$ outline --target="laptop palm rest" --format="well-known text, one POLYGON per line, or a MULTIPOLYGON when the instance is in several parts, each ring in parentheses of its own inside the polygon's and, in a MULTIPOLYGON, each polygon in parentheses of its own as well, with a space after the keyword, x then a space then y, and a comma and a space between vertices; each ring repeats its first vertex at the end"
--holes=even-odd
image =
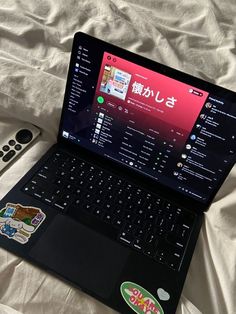
POLYGON ((30 256, 36 261, 66 278, 67 279, 77 284, 82 288, 95 292, 103 298, 106 298, 110 296, 129 255, 129 250, 115 242, 77 222, 66 216, 61 215, 57 215, 39 240, 30 252, 30 256))

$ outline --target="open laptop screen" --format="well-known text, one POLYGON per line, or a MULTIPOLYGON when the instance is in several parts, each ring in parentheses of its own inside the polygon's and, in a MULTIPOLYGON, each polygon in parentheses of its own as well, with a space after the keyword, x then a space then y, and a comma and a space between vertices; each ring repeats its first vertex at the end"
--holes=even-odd
POLYGON ((203 90, 198 84, 189 84, 184 80, 176 79, 176 74, 172 77, 160 71, 143 66, 134 58, 128 58, 110 45, 93 45, 93 39, 79 40, 74 43, 69 73, 60 131, 61 136, 92 151, 123 164, 167 186, 202 202, 207 202, 225 174, 226 170, 235 158, 236 118, 236 107, 230 102, 209 91, 206 83, 203 90))

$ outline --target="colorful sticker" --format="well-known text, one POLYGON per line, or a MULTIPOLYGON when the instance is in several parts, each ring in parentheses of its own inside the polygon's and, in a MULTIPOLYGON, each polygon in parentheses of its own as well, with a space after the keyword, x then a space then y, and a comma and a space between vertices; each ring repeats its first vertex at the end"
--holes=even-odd
POLYGON ((23 206, 20 204, 7 203, 5 207, 0 210, 0 234, 7 237, 7 238, 12 239, 22 244, 26 244, 28 241, 32 233, 34 233, 42 223, 46 216, 40 209, 35 207, 23 206))
POLYGON ((164 312, 161 306, 151 293, 150 294, 147 290, 140 286, 132 282, 127 281, 122 283, 120 289, 122 296, 131 309, 135 312, 139 314, 164 314, 164 312))

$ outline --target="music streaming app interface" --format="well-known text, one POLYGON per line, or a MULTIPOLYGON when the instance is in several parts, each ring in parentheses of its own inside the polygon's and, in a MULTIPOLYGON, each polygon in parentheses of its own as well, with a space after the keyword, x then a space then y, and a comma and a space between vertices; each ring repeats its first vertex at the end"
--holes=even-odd
MULTIPOLYGON (((129 137, 128 143, 132 146, 132 136, 141 143, 148 138, 155 142, 157 150, 164 145, 171 144, 172 150, 181 150, 206 100, 208 93, 200 90, 193 90, 193 87, 163 75, 150 70, 108 53, 104 53, 93 105, 94 111, 99 111, 100 109, 108 114, 121 124, 124 129, 119 128, 119 132, 122 131, 125 133, 127 128, 133 129, 133 135, 129 137), (137 138, 135 132, 139 134, 137 138)), ((122 135, 121 140, 123 141, 122 135)))
POLYGON ((191 196, 198 199, 207 199, 207 193, 213 189, 218 180, 219 157, 213 147, 225 145, 224 136, 213 136, 222 131, 221 115, 223 102, 213 97, 207 92, 136 64, 119 57, 108 52, 104 52, 100 64, 97 63, 92 51, 85 47, 80 46, 74 69, 67 110, 64 120, 64 136, 100 154, 124 164, 162 183, 191 196))

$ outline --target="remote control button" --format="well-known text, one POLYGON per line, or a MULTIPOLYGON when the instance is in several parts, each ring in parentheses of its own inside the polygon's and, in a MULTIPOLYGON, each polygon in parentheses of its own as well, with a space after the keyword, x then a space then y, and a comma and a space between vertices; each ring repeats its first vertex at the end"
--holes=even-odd
POLYGON ((14 150, 10 150, 2 159, 4 162, 8 162, 16 153, 14 150))
POLYGON ((9 151, 10 147, 8 145, 4 145, 2 149, 4 149, 2 150, 6 152, 9 151))
POLYGON ((0 153, 0 159, 4 154, 1 150, 0 153))
POLYGON ((16 135, 16 140, 21 144, 26 144, 30 142, 32 140, 33 136, 32 132, 30 130, 26 129, 21 129, 23 130, 18 131, 16 135))
POLYGON ((11 140, 7 143, 11 146, 13 146, 17 143, 13 140, 11 140))
POLYGON ((20 144, 16 144, 15 146, 15 150, 19 151, 20 149, 21 151, 22 146, 20 144))

